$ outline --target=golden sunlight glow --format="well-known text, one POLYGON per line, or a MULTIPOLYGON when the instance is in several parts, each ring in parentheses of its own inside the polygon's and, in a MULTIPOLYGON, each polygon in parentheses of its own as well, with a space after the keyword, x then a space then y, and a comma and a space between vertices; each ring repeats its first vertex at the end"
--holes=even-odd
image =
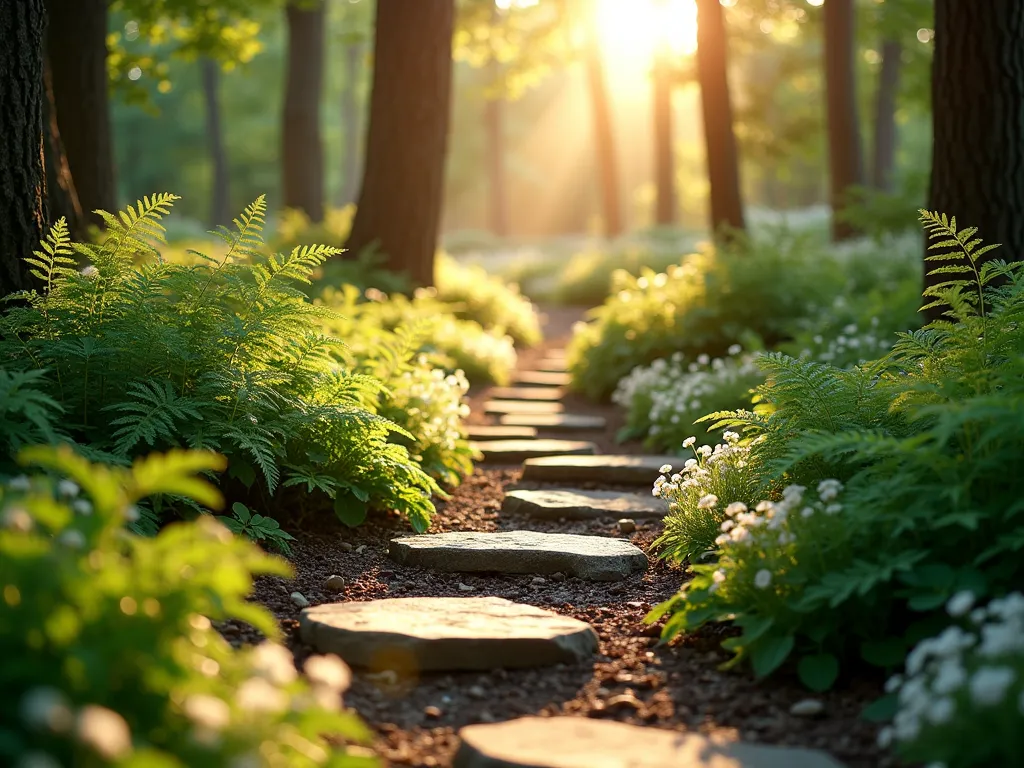
POLYGON ((655 47, 664 43, 676 54, 693 54, 697 45, 697 12, 694 0, 596 0, 598 27, 603 49, 610 69, 640 65, 649 67, 655 47))

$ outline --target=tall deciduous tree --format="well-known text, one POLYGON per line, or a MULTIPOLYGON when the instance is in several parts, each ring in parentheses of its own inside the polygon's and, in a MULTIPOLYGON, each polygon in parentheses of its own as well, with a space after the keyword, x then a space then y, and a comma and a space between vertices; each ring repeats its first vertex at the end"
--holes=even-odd
POLYGON ((848 239, 856 234, 854 228, 843 220, 842 213, 848 201, 850 188, 863 184, 863 160, 855 81, 854 0, 824 0, 824 62, 829 153, 830 199, 833 211, 831 228, 833 240, 848 239))
POLYGON ((455 0, 377 0, 373 78, 363 180, 356 214, 346 246, 353 255, 373 245, 384 255, 391 270, 407 273, 416 285, 433 284, 435 253, 439 231, 450 116, 452 76, 452 40, 455 11, 455 0))
MULTIPOLYGON (((966 3, 961 0, 935 0, 935 42, 932 83, 933 121, 933 150, 929 208, 955 216, 962 226, 976 226, 985 241, 1004 245, 991 256, 1018 261, 1024 253, 1024 117, 1024 17, 1024 5, 1016 0, 988 0, 983 3, 966 3)), ((926 285, 935 284, 949 275, 926 277, 926 285)))
POLYGON ((214 226, 231 222, 228 160, 224 139, 219 95, 220 69, 218 63, 205 56, 200 61, 205 110, 207 140, 212 164, 212 178, 210 208, 210 223, 214 226))
POLYGON ((698 38, 697 65, 700 84, 708 173, 710 188, 710 225, 713 233, 719 233, 724 227, 742 231, 745 225, 739 174, 739 167, 727 70, 727 34, 723 10, 719 0, 697 0, 698 38))
POLYGON ((655 223, 659 225, 671 225, 676 221, 675 166, 673 147, 673 134, 672 101, 674 75, 673 58, 667 41, 661 40, 655 49, 652 73, 652 105, 654 133, 653 141, 656 198, 655 199, 655 223))
POLYGON ((66 155, 57 116, 48 57, 44 55, 44 154, 47 198, 50 220, 55 221, 61 218, 65 219, 72 235, 78 240, 88 236, 85 217, 66 155))
POLYGON ((323 80, 325 36, 325 8, 323 0, 295 0, 287 4, 288 50, 282 133, 282 171, 284 206, 304 211, 312 221, 322 221, 324 206, 324 186, 323 153, 320 126, 320 108, 323 80))
POLYGON ((344 139, 343 156, 342 183, 340 187, 339 201, 342 205, 355 202, 359 191, 360 165, 363 124, 362 107, 359 96, 360 92, 359 86, 366 49, 365 43, 361 40, 348 40, 345 45, 346 84, 342 92, 341 109, 341 120, 344 139))
POLYGON ((117 202, 108 92, 107 51, 108 0, 46 0, 49 19, 47 46, 55 108, 67 161, 81 205, 88 219, 98 224, 102 221, 91 213, 97 209, 116 210, 117 202))
POLYGON ((45 11, 42 0, 20 0, 0 3, 0 83, 0 227, 0 296, 32 287, 32 279, 21 260, 38 247, 46 224, 45 174, 43 156, 43 124, 44 102, 43 73, 43 40, 45 25, 45 11))
POLYGON ((625 229, 621 203, 618 161, 611 109, 604 64, 594 8, 584 12, 585 26, 584 64, 593 117, 594 141, 604 233, 607 237, 617 237, 625 229))
POLYGON ((875 101, 874 126, 874 140, 872 162, 872 186, 883 191, 891 191, 895 161, 897 137, 896 114, 896 104, 899 87, 902 51, 900 40, 886 39, 881 44, 881 64, 875 101))

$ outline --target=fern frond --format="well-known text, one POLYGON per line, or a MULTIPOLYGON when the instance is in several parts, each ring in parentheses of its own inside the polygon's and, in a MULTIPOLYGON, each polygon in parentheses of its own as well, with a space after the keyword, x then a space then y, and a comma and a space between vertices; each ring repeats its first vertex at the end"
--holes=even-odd
POLYGON ((61 217, 51 228, 45 239, 40 244, 41 250, 34 251, 34 255, 25 257, 24 261, 33 268, 30 272, 45 284, 44 294, 49 294, 55 282, 77 273, 76 261, 73 257, 74 251, 71 245, 70 234, 65 217, 61 217))

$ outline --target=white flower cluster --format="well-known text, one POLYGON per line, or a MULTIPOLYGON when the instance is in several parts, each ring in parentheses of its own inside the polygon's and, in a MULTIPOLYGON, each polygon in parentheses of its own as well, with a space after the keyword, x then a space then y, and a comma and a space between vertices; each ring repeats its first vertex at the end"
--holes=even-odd
POLYGON ((905 676, 895 675, 886 683, 886 691, 897 695, 899 708, 891 726, 882 729, 878 738, 880 745, 909 744, 928 738, 928 733, 962 724, 981 732, 998 710, 1012 709, 1016 718, 1024 715, 1024 595, 1018 592, 993 600, 986 606, 973 609, 974 594, 965 591, 955 594, 948 602, 946 608, 951 617, 964 622, 965 626, 952 625, 936 636, 922 641, 906 657, 905 676))
POLYGON ((896 337, 884 338, 879 336, 879 318, 872 318, 869 329, 863 331, 855 324, 847 324, 838 335, 827 337, 820 333, 814 335, 809 342, 808 347, 802 350, 799 356, 802 359, 813 359, 820 362, 832 364, 840 367, 859 364, 881 357, 891 350, 896 337))
POLYGON ((729 348, 729 357, 711 359, 708 355, 701 355, 687 365, 682 354, 678 352, 668 359, 659 359, 647 366, 636 367, 620 381, 613 395, 613 401, 630 411, 630 422, 645 425, 651 437, 664 444, 677 440, 679 431, 690 429, 697 418, 715 410, 740 406, 751 388, 763 381, 763 375, 750 354, 743 354, 739 344, 729 348))
POLYGON ((416 438, 421 448, 435 446, 445 451, 455 450, 457 442, 461 437, 461 422, 469 413, 469 406, 462 401, 469 388, 469 383, 461 369, 452 374, 446 374, 444 370, 432 367, 425 356, 420 356, 415 367, 411 371, 406 371, 392 387, 391 405, 403 411, 406 415, 402 423, 416 438))
MULTIPOLYGON (((717 445, 713 448, 705 444, 694 449, 696 457, 686 460, 680 472, 673 474, 671 465, 667 464, 661 467, 661 475, 656 479, 651 495, 673 502, 678 502, 677 496, 680 492, 696 494, 698 498, 697 509, 712 509, 717 505, 718 497, 706 492, 708 482, 716 471, 721 474, 746 467, 752 444, 739 445, 740 436, 736 433, 726 431, 723 436, 726 443, 717 445)), ((693 448, 696 439, 691 436, 682 442, 683 448, 693 448)))

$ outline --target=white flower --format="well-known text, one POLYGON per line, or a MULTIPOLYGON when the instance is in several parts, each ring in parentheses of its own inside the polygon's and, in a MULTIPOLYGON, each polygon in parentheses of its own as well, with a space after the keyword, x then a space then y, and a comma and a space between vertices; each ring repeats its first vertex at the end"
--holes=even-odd
POLYGON ((725 520, 720 527, 721 532, 727 532, 732 529, 735 525, 735 521, 731 520, 725 520))
POLYGON ((706 458, 712 454, 712 448, 707 445, 702 445, 697 449, 697 453, 702 456, 706 458))
POLYGON ((897 674, 890 677, 886 682, 884 687, 885 693, 893 693, 903 684, 903 677, 897 674))
POLYGON ((188 697, 183 704, 182 709, 185 715, 196 724, 211 730, 220 731, 229 725, 231 718, 229 705, 221 699, 214 696, 203 694, 195 694, 188 697))
POLYGON ((279 712, 287 706, 287 698, 284 693, 265 679, 259 677, 255 677, 247 680, 239 686, 236 692, 236 703, 242 709, 254 712, 279 712))
POLYGON ((771 572, 765 569, 761 569, 755 574, 754 583, 757 588, 762 589, 767 588, 771 582, 772 578, 771 572))
POLYGON ((78 485, 72 481, 66 479, 60 481, 57 486, 58 491, 62 496, 71 497, 77 496, 80 491, 80 489, 78 485))
POLYGON ((1015 678, 1015 671, 1008 667, 981 667, 971 678, 969 684, 969 690, 973 701, 980 706, 989 706, 997 704, 1003 700, 1006 690, 1013 682, 1015 678))
POLYGON ((723 434, 723 440, 727 443, 729 443, 740 440, 740 436, 738 433, 730 431, 725 431, 723 434))
POLYGON ((72 504, 73 510, 79 514, 84 515, 88 515, 92 513, 93 509, 92 504, 88 501, 84 499, 76 499, 72 504))
POLYGON ((972 607, 974 603, 974 596, 972 592, 966 590, 956 593, 947 603, 946 608, 951 617, 960 617, 967 613, 972 607))
POLYGON ((723 583, 726 579, 726 572, 722 569, 717 569, 712 575, 713 581, 717 584, 723 583))
POLYGON ((88 705, 80 711, 76 728, 76 734, 80 740, 105 759, 113 761, 130 753, 132 748, 130 730, 124 718, 118 713, 106 708, 94 705, 88 705))
POLYGON ((802 517, 807 518, 814 514, 814 509, 811 507, 805 507, 801 512, 802 517))
POLYGON ((842 488, 840 481, 833 479, 825 479, 820 482, 817 488, 819 498, 823 501, 831 501, 835 499, 842 488))
POLYGON ((697 363, 701 365, 708 365, 710 361, 709 355, 705 354, 700 354, 697 358, 697 363))
POLYGON ((747 505, 742 502, 731 502, 725 509, 725 514, 731 517, 745 513, 748 511, 747 505))
POLYGON ((742 350, 741 345, 737 344, 732 344, 728 349, 728 354, 734 356, 739 354, 742 350))
POLYGON ((927 713, 927 718, 933 725, 942 725, 950 721, 955 713, 955 704, 952 698, 946 697, 942 697, 932 702, 929 707, 927 713))
POLYGON ((285 647, 277 643, 269 642, 263 642, 254 649, 251 656, 253 670, 255 674, 277 685, 283 685, 293 682, 297 677, 292 655, 285 647))
POLYGON ((7 484, 10 489, 19 492, 26 492, 30 490, 31 486, 31 482, 27 475, 22 474, 9 480, 7 484))
POLYGON ((664 464, 660 467, 659 472, 663 474, 669 474, 672 470, 672 464, 664 464))
POLYGON ((893 728, 888 725, 880 730, 877 739, 878 746, 883 749, 888 749, 892 744, 894 736, 893 728))
POLYGON ((52 687, 41 686, 28 690, 22 698, 20 704, 20 710, 23 720, 31 727, 37 729, 46 729, 56 732, 63 732, 69 729, 73 719, 71 711, 62 692, 52 687))
POLYGON ((72 549, 80 549, 84 547, 86 542, 83 532, 73 529, 68 529, 61 533, 57 538, 58 542, 72 549))
POLYGON ((304 671, 313 683, 325 686, 335 691, 340 692, 347 688, 351 680, 351 672, 346 664, 335 655, 320 655, 309 657, 304 666, 304 671))
POLYGON ((833 503, 826 506, 824 510, 826 514, 831 515, 837 514, 842 511, 843 507, 842 505, 837 503, 833 503))
POLYGON ((698 509, 712 509, 718 504, 718 497, 713 494, 708 494, 702 497, 701 497, 698 503, 698 509))
POLYGON ((689 436, 682 443, 682 447, 688 448, 694 445, 697 439, 693 436, 689 436))

